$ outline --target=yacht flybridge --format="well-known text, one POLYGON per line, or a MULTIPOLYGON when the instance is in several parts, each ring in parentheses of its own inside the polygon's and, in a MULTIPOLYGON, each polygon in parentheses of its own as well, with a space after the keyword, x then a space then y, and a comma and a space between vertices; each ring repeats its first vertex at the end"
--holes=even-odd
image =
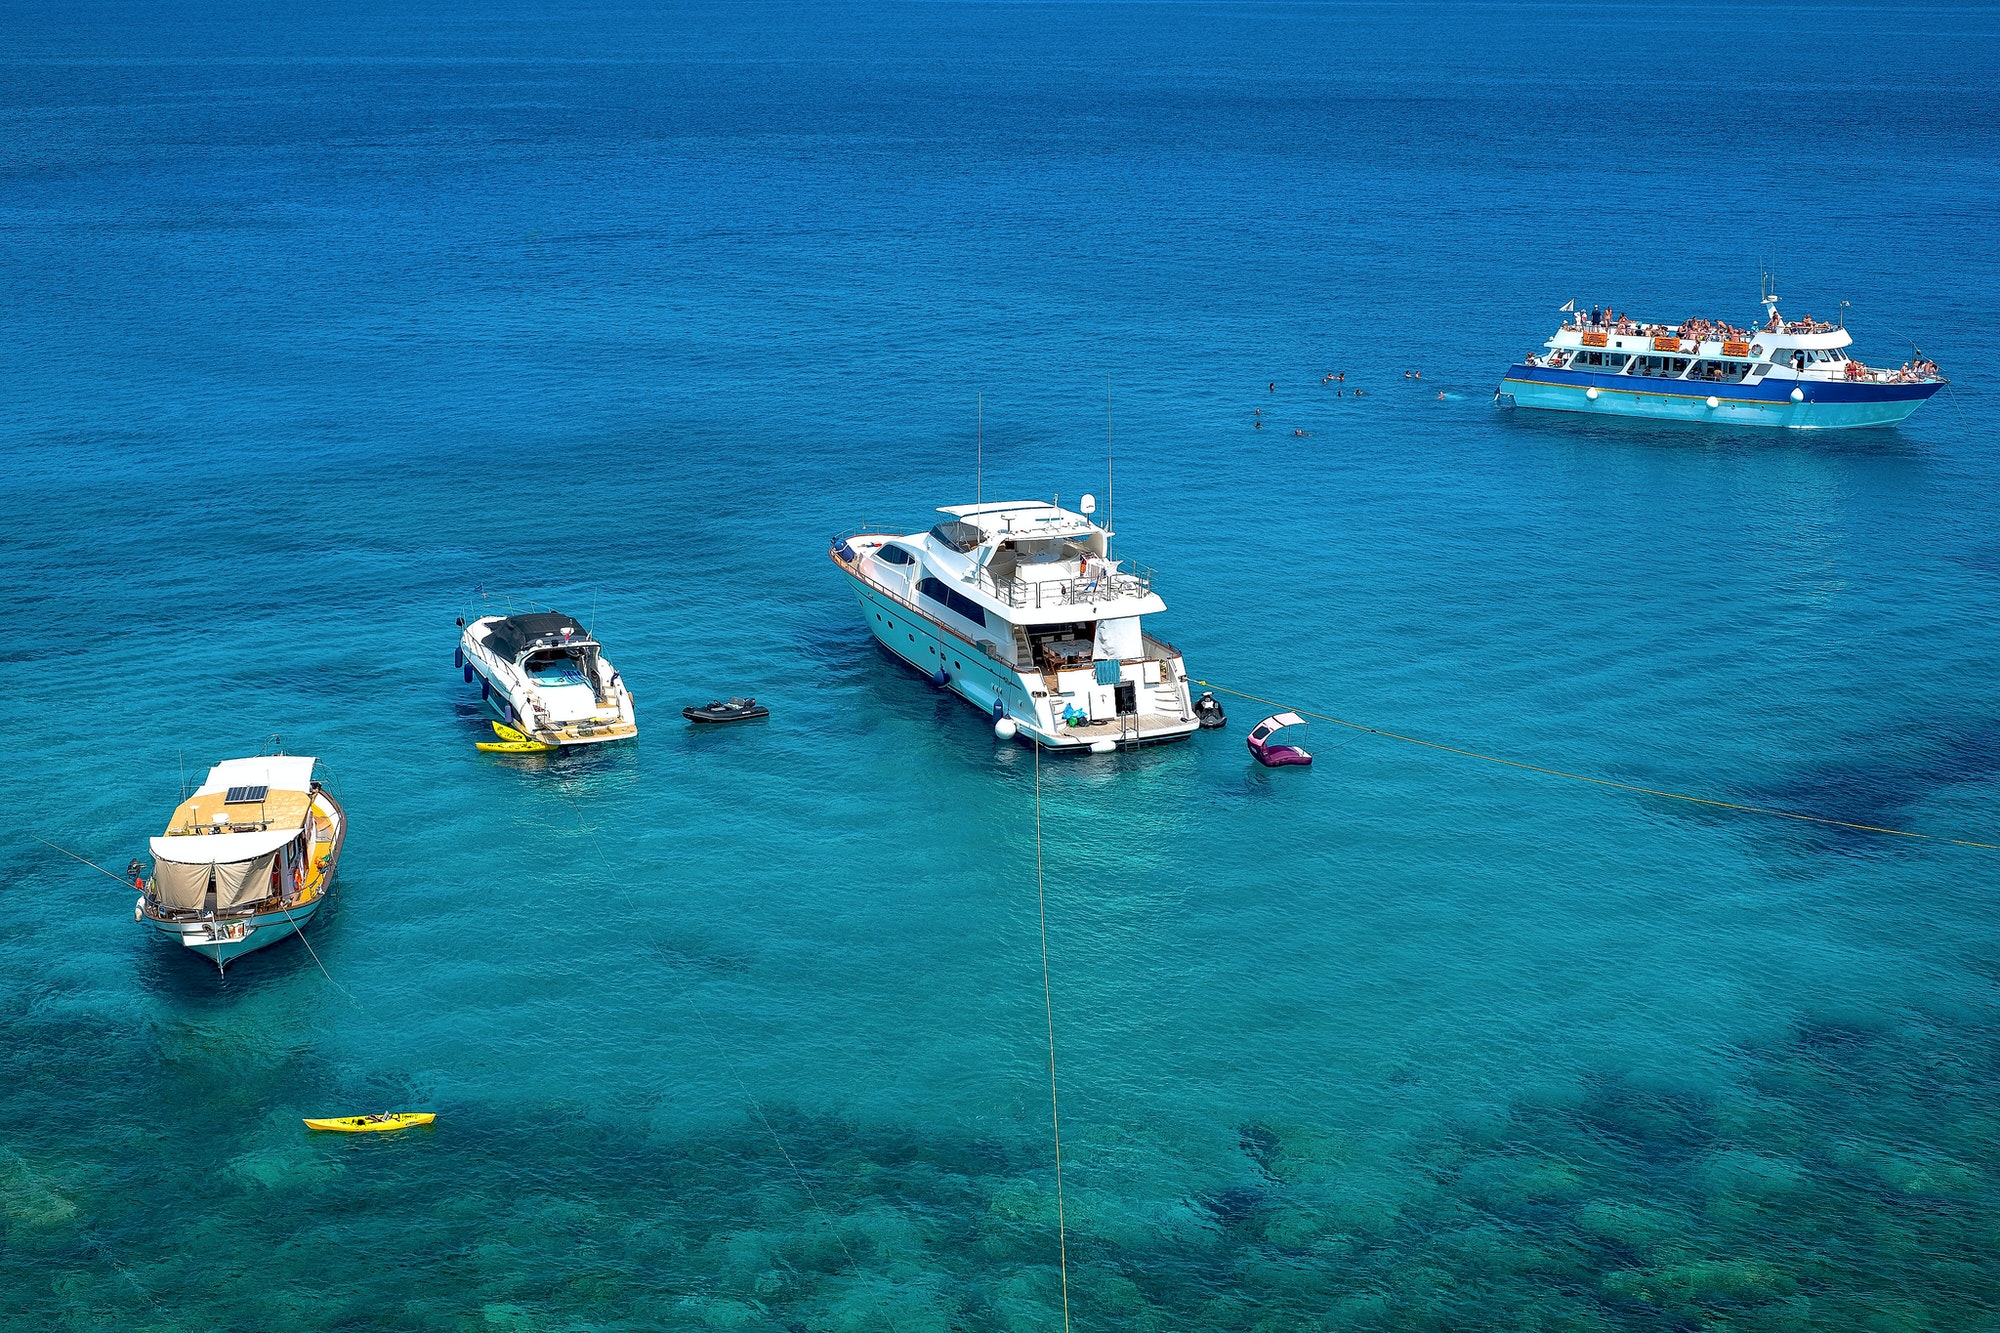
POLYGON ((554 613, 480 617, 465 626, 456 657, 466 683, 479 682, 482 698, 497 717, 519 729, 530 741, 551 747, 605 742, 637 735, 632 695, 588 632, 570 616, 554 613))
POLYGON ((179 803, 163 835, 150 840, 155 872, 149 884, 134 870, 142 894, 135 905, 135 919, 224 967, 229 960, 297 933, 317 912, 331 887, 347 826, 342 806, 314 777, 314 757, 277 755, 226 760, 212 768, 200 788, 179 803))
POLYGON ((870 630, 887 649, 940 686, 948 687, 990 715, 1002 737, 1020 733, 1049 749, 1102 751, 1181 739, 1198 729, 1180 652, 1143 631, 1141 617, 1166 610, 1152 586, 1152 571, 1109 556, 1110 531, 1091 522, 1094 502, 1086 495, 1080 513, 1038 500, 941 507, 946 519, 922 534, 860 533, 835 538, 829 555, 852 582, 870 630))

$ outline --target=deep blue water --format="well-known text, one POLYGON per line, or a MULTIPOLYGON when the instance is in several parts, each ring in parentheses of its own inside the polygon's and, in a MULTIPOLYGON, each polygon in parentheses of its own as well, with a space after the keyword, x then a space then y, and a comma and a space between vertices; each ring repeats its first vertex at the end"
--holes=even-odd
MULTIPOLYGON (((1153 624, 1208 681, 1390 730, 1611 780, 1954 838, 2000 843, 1995 394, 1983 372, 2000 285, 1994 248, 2000 14, 1986 7, 1578 5, 135 5, 87 1, 0 9, 0 534, 10 761, 0 768, 0 1322, 15 1328, 1044 1330, 1061 1324, 1034 854, 1035 757, 874 650, 824 546, 864 520, 913 530, 974 492, 974 404, 983 397, 984 495, 1103 495, 1106 384, 1115 416, 1119 545, 1155 569, 1170 609, 1153 624), (1573 297, 1663 319, 1754 316, 1760 265, 1776 273, 1790 313, 1845 314, 1871 363, 1929 353, 1956 382, 1900 429, 1814 437, 1507 412, 1491 390, 1573 297), (121 868, 165 822, 182 778, 272 736, 328 761, 353 819, 338 898, 311 935, 214 973, 140 935, 124 892, 29 835, 121 868), (482 755, 474 700, 450 667, 457 615, 535 601, 589 616, 639 698, 639 741, 547 761, 482 755), (434 1108, 437 1128, 376 1141, 308 1139, 299 1116, 434 1108), (739 691, 771 704, 769 724, 694 733, 678 707, 739 691)), ((1060 1066, 1072 1317, 1082 1329, 1987 1329, 2000 1291, 2000 853, 1635 796, 1316 724, 1312 770, 1258 770, 1239 741, 1257 706, 1230 698, 1231 728, 1161 752, 1041 765, 1050 962, 1060 1066)))

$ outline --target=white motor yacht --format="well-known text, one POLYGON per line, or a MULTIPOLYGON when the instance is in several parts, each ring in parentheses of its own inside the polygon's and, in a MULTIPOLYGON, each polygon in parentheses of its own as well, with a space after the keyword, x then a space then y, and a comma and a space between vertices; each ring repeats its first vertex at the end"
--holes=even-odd
POLYGON ((1152 586, 1152 571, 1109 556, 1112 532, 1091 522, 1094 502, 1086 495, 1079 513, 1037 500, 943 507, 946 519, 922 534, 856 533, 835 539, 829 555, 850 579, 872 634, 897 657, 990 714, 1001 736, 1019 735, 1052 749, 1104 751, 1181 739, 1198 729, 1180 651, 1144 632, 1141 618, 1166 610, 1152 586))
POLYGON ((479 618, 466 625, 455 657, 466 683, 479 682, 482 698, 497 718, 519 729, 532 742, 550 746, 570 746, 605 742, 637 735, 633 697, 596 642, 575 619, 555 612, 479 618))

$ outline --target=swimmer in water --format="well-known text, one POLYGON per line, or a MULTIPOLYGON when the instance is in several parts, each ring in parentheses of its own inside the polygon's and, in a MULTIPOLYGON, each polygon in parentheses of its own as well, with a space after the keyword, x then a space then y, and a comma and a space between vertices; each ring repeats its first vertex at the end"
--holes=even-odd
POLYGON ((1275 392, 1275 382, 1270 382, 1269 389, 1271 392, 1275 392))
POLYGON ((1446 396, 1444 391, 1440 390, 1436 398, 1440 401, 1444 401, 1446 396))

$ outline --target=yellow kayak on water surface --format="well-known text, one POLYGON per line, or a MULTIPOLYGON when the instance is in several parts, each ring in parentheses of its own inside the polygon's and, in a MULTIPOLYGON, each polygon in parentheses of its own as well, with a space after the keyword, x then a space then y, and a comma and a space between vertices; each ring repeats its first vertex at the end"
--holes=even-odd
POLYGON ((435 1118, 434 1113, 388 1113, 384 1114, 319 1119, 307 1118, 302 1122, 312 1130, 352 1133, 388 1132, 415 1126, 431 1124, 435 1118))
POLYGON ((510 753, 540 753, 556 750, 558 746, 529 739, 523 732, 494 720, 491 724, 496 735, 501 739, 497 742, 479 742, 477 748, 483 751, 510 753))

